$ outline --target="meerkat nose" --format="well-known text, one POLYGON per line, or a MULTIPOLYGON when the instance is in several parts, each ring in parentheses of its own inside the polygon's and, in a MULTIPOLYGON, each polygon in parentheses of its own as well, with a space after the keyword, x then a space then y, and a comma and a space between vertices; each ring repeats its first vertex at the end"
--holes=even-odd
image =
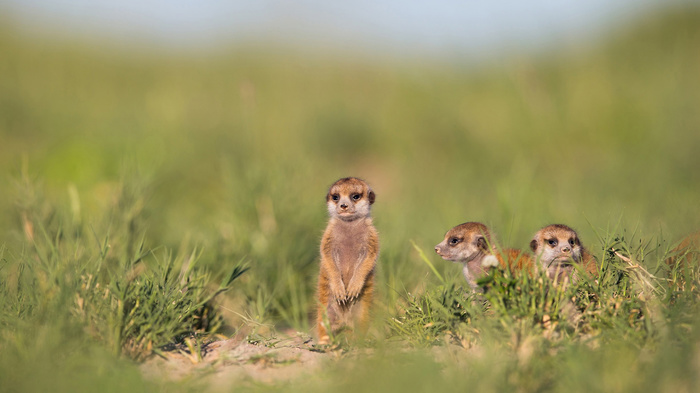
POLYGON ((349 206, 348 205, 344 203, 339 206, 343 209, 345 209, 349 206))
POLYGON ((437 245, 435 248, 435 251, 439 256, 441 252, 439 247, 437 245))
POLYGON ((562 251, 565 252, 570 252, 570 247, 567 246, 563 248, 562 251))

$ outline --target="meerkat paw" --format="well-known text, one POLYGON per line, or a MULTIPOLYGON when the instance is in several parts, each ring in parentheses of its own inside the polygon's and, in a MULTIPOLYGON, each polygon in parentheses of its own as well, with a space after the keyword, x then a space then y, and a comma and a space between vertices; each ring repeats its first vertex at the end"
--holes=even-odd
POLYGON ((364 287, 364 283, 363 282, 359 280, 355 280, 351 279, 349 285, 348 283, 347 295, 349 302, 358 298, 361 292, 364 287))
POLYGON ((330 290, 333 298, 336 302, 340 304, 344 304, 347 300, 347 294, 345 288, 342 285, 338 286, 331 286, 330 290))

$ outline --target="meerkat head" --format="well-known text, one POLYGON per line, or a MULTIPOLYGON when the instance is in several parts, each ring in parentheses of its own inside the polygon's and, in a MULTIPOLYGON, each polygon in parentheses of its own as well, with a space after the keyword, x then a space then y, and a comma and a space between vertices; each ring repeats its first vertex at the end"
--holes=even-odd
POLYGON ((485 225, 477 222, 467 222, 454 227, 446 233, 443 241, 435 246, 436 253, 446 260, 465 263, 473 260, 479 256, 490 253, 491 237, 489 230, 485 225))
POLYGON ((366 182, 360 179, 352 177, 348 177, 336 181, 330 188, 326 197, 328 211, 331 217, 338 218, 344 221, 351 221, 370 216, 370 206, 375 202, 375 194, 366 182))
POLYGON ((553 224, 540 229, 535 235, 530 244, 530 248, 543 267, 550 273, 552 273, 557 270, 570 270, 573 263, 580 263, 582 259, 583 247, 576 232, 571 228, 565 225, 559 224, 553 224))

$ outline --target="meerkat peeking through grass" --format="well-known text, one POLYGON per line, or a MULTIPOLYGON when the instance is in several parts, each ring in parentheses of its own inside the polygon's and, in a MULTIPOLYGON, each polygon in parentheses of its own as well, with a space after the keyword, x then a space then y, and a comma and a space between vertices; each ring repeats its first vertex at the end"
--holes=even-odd
POLYGON ((562 224, 553 224, 540 229, 535 235, 530 243, 530 247, 541 267, 546 272, 548 277, 558 283, 564 283, 577 278, 574 267, 575 264, 580 265, 583 271, 591 276, 597 277, 597 267, 595 259, 582 245, 578 235, 572 228, 562 224))
POLYGON ((516 271, 531 271, 532 259, 519 250, 511 249, 499 249, 494 242, 494 238, 486 225, 476 222, 467 222, 454 227, 446 233, 443 241, 435 246, 436 253, 446 260, 463 263, 463 273, 468 283, 474 291, 482 292, 475 281, 484 276, 493 267, 508 267, 516 271))
POLYGON ((375 194, 366 182, 353 176, 337 180, 330 188, 326 197, 329 221, 322 237, 320 249, 321 259, 317 293, 318 299, 317 326, 319 344, 326 344, 330 341, 329 330, 331 334, 344 329, 365 331, 369 320, 369 313, 374 291, 374 275, 379 249, 379 239, 370 214, 371 205, 375 202, 375 194))

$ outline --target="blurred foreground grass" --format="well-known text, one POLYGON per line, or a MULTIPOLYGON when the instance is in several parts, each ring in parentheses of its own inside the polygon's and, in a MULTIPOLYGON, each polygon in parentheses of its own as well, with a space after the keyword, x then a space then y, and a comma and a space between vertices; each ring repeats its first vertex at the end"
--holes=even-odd
MULTIPOLYGON (((65 376, 55 379, 58 389, 149 389, 129 363, 116 358, 113 353, 130 352, 110 319, 111 301, 86 321, 75 308, 85 296, 85 277, 110 257, 116 261, 103 280, 124 280, 141 250, 147 251, 147 276, 170 267, 186 278, 190 256, 197 256, 202 299, 207 299, 207 281, 223 282, 242 260, 250 267, 219 300, 224 304, 217 314, 231 329, 252 325, 258 334, 274 334, 266 326, 310 330, 319 238, 325 224, 324 198, 327 186, 341 176, 359 176, 371 183, 378 195, 373 215, 382 240, 376 331, 419 346, 441 344, 445 330, 477 328, 441 314, 421 325, 422 313, 410 321, 417 330, 401 333, 387 331, 388 320, 409 313, 421 298, 463 301, 458 267, 429 256, 447 282, 441 283, 413 250, 410 240, 428 252, 452 225, 471 220, 487 222, 506 246, 524 248, 537 228, 556 221, 577 228, 584 242, 602 262, 612 238, 624 242, 653 275, 668 277, 660 262, 674 242, 700 227, 700 12, 693 8, 650 17, 620 28, 595 48, 568 48, 540 57, 512 57, 479 66, 436 61, 402 62, 396 59, 343 59, 245 48, 201 57, 140 53, 20 38, 8 27, 0 28, 0 228, 4 319, 0 325, 0 379, 16 390, 43 390, 52 380, 29 378, 31 367, 46 375, 57 369, 65 376), (443 323, 428 340, 418 335, 428 323, 443 323), (32 280, 22 289, 21 269, 29 267, 32 280)), ((441 364, 425 353, 395 355, 396 350, 377 344, 378 356, 353 369, 357 380, 343 380, 347 359, 323 377, 304 382, 298 389, 324 390, 340 379, 344 388, 369 388, 386 376, 396 387, 497 390, 521 386, 522 390, 663 390, 697 390, 698 322, 686 312, 697 310, 693 289, 660 299, 671 333, 640 326, 595 326, 594 333, 616 335, 602 349, 583 344, 590 331, 569 333, 554 347, 531 330, 527 322, 503 348, 501 318, 485 319, 495 335, 452 332, 483 349, 481 356, 453 355, 441 364), (524 341, 539 361, 509 357, 524 341)), ((637 296, 629 292, 621 304, 604 304, 599 311, 615 314, 600 321, 618 324, 623 318, 614 311, 637 296)), ((617 281, 595 289, 595 295, 613 299, 617 281)), ((202 326, 175 325, 166 340, 202 326)), ((172 289, 188 281, 176 280, 163 286, 172 289)))

